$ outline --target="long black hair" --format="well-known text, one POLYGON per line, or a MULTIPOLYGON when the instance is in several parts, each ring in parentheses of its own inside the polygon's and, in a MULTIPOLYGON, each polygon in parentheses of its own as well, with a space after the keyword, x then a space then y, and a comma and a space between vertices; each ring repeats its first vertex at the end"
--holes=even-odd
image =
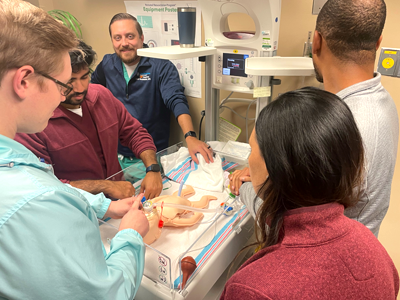
POLYGON ((281 95, 260 112, 255 127, 256 139, 266 166, 269 176, 258 189, 258 196, 264 200, 257 213, 256 228, 258 243, 262 248, 276 244, 279 240, 283 233, 283 219, 285 212, 291 209, 318 205, 334 202, 340 203, 347 207, 355 204, 359 199, 363 174, 364 152, 362 139, 350 109, 340 98, 333 94, 316 88, 308 87, 281 95))

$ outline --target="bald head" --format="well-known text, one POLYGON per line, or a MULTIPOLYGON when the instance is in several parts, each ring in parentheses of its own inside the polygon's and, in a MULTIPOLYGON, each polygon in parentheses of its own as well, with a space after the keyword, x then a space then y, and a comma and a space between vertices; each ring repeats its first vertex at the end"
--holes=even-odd
POLYGON ((319 13, 317 20, 316 29, 326 41, 327 44, 332 53, 339 59, 343 61, 352 61, 358 64, 365 64, 375 60, 376 50, 377 43, 382 33, 386 17, 386 6, 384 0, 328 0, 319 13))

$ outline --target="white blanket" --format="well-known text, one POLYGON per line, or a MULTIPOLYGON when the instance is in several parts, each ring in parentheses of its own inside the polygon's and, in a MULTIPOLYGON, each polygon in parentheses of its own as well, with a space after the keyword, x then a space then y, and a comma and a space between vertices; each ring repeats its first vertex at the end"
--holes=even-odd
POLYGON ((192 160, 186 147, 183 147, 177 152, 161 157, 161 163, 163 167, 165 175, 172 180, 179 183, 183 182, 196 188, 214 192, 223 192, 224 188, 224 182, 222 161, 219 155, 215 155, 213 163, 206 163, 205 160, 201 154, 197 153, 197 157, 199 161, 198 165, 192 160))

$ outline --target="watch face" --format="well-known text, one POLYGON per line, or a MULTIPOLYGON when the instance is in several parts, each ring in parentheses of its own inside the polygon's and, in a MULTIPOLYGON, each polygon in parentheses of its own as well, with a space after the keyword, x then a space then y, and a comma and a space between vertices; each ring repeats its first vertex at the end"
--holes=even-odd
POLYGON ((190 131, 185 134, 185 138, 189 136, 193 137, 197 137, 195 132, 194 131, 190 131))
POLYGON ((157 164, 152 164, 152 165, 147 168, 146 167, 146 172, 152 171, 153 172, 159 172, 160 170, 160 166, 157 164))

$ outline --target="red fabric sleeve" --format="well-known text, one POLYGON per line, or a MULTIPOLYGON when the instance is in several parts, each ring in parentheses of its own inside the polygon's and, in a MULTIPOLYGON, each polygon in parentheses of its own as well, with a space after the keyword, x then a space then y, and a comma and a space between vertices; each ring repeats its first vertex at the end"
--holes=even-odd
POLYGON ((117 113, 120 117, 119 122, 119 139, 122 145, 130 148, 137 158, 140 158, 141 153, 146 150, 152 150, 156 152, 156 148, 153 140, 151 136, 148 132, 137 119, 132 116, 121 102, 113 96, 109 90, 107 90, 108 95, 109 93, 110 100, 116 109, 117 113))
MULTIPOLYGON (((44 136, 45 135, 41 133, 33 134, 17 133, 14 139, 16 141, 20 143, 30 150, 32 153, 38 157, 38 159, 44 159, 44 162, 48 164, 53 165, 53 163, 47 149, 46 140, 44 136)), ((70 179, 59 179, 61 182, 66 183, 70 183, 70 179)))

